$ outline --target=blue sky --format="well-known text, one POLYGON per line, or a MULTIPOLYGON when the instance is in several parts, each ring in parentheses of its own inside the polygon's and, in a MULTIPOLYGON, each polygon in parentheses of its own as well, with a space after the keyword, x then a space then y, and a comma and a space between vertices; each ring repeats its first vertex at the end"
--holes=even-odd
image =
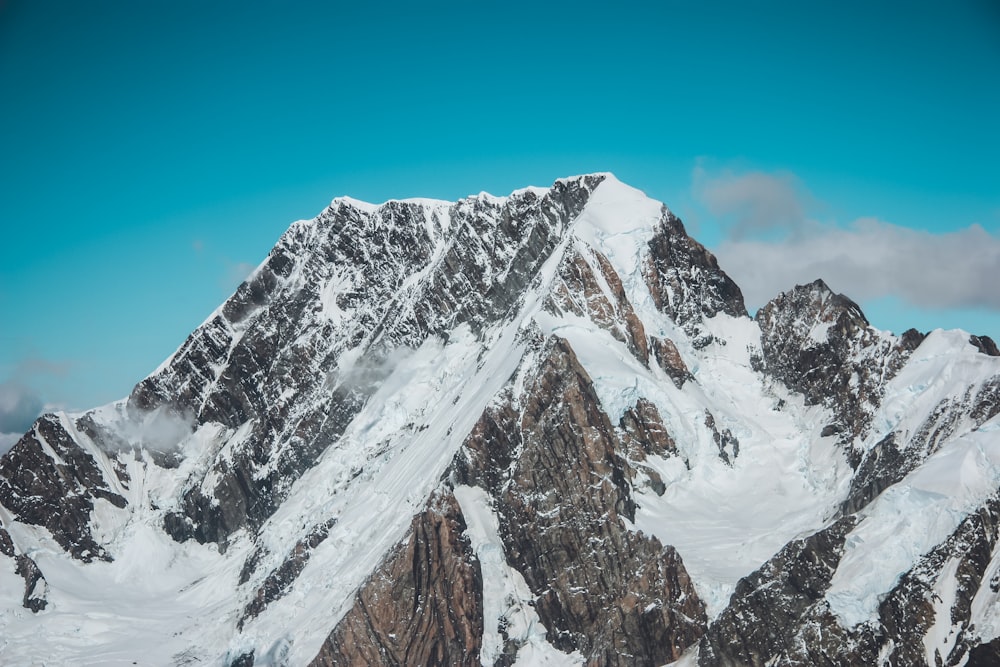
POLYGON ((43 405, 85 409, 126 395, 225 298, 293 220, 315 216, 334 196, 345 194, 372 201, 418 196, 454 199, 484 190, 497 194, 579 173, 606 170, 668 204, 743 286, 752 310, 782 288, 820 276, 861 303, 875 326, 888 329, 958 327, 1000 338, 1000 129, 1000 10, 994 2, 839 2, 479 3, 139 2, 0 1, 0 224, 0 432, 20 429, 43 405))

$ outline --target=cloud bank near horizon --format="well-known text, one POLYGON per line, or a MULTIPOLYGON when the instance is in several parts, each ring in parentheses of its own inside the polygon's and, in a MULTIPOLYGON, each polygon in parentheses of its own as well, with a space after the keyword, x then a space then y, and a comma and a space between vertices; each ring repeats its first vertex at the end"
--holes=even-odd
POLYGON ((693 196, 716 217, 727 236, 714 250, 721 264, 743 289, 748 306, 752 311, 792 286, 823 278, 833 289, 861 302, 893 298, 915 307, 927 309, 981 309, 1000 314, 1000 290, 995 289, 1000 273, 1000 239, 976 223, 941 235, 870 217, 859 218, 843 225, 815 220, 809 214, 818 204, 793 174, 753 171, 737 175, 727 171, 713 176, 698 166, 693 175, 693 196))

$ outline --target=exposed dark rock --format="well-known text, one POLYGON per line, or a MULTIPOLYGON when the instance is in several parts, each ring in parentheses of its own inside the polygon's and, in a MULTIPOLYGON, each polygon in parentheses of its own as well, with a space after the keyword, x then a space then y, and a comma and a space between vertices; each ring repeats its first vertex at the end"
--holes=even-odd
MULTIPOLYGON (((398 348, 417 347, 430 336, 443 335, 463 322, 477 333, 516 310, 523 294, 603 176, 597 175, 559 182, 544 197, 530 190, 506 200, 476 198, 460 201, 447 210, 448 234, 436 240, 428 229, 445 221, 427 219, 422 204, 390 201, 372 213, 343 200, 336 201, 313 223, 294 225, 273 250, 266 264, 237 290, 218 315, 193 334, 163 371, 144 380, 131 394, 130 410, 150 410, 166 404, 195 413, 198 423, 217 422, 234 429, 249 422, 252 429, 236 452, 213 465, 218 484, 204 489, 200 479, 191 479, 178 510, 165 516, 164 529, 176 539, 215 542, 224 548, 229 534, 245 526, 255 530, 276 510, 296 479, 334 444, 383 378, 375 374, 342 378, 335 373, 341 352, 361 346, 367 363, 375 369, 398 348), (332 325, 316 311, 334 271, 354 286, 343 288, 336 301, 348 326, 331 342, 332 325), (323 406, 324 412, 290 413, 279 397, 290 390, 302 403, 323 406), (405 287, 406 278, 422 271, 428 275, 412 287, 405 287), (294 268, 300 280, 286 283, 294 268)), ((639 328, 635 344, 640 351, 646 343, 637 317, 630 326, 639 328)))
MULTIPOLYGON (((487 411, 466 443, 466 459, 458 468, 460 482, 483 485, 496 500, 501 536, 509 564, 520 572, 536 597, 535 608, 552 644, 563 651, 579 650, 589 665, 658 665, 675 659, 702 635, 706 614, 676 551, 653 538, 627 530, 622 518, 633 519, 634 505, 628 480, 634 474, 620 454, 625 448, 602 410, 589 379, 566 340, 551 343, 522 397, 511 397, 487 411)), ((652 441, 636 445, 651 451, 667 448, 665 433, 657 430, 648 411, 644 411, 652 441)))
MULTIPOLYGON (((283 596, 305 566, 315 548, 327 538, 330 529, 336 524, 336 519, 332 519, 316 527, 303 539, 297 542, 282 564, 267 576, 257 590, 253 598, 246 606, 237 626, 242 629, 246 621, 259 615, 267 605, 283 596)), ((241 584, 249 578, 249 574, 256 565, 256 560, 253 556, 246 562, 241 575, 241 584)), ((259 556, 259 552, 254 552, 254 556, 259 556)))
POLYGON ((602 276, 614 295, 617 313, 622 323, 617 326, 624 328, 626 341, 633 354, 646 365, 649 361, 649 349, 646 332, 641 321, 635 313, 633 308, 627 297, 621 279, 611 265, 610 261, 598 250, 592 249, 591 251, 600 268, 602 276))
POLYGON ((15 565, 15 574, 21 576, 24 580, 24 592, 22 600, 22 606, 36 613, 42 610, 47 606, 46 593, 47 586, 43 575, 36 562, 27 555, 18 553, 16 547, 6 529, 0 524, 0 553, 12 559, 15 565))
POLYGON ((974 652, 987 657, 991 648, 977 648, 981 642, 969 622, 972 602, 981 587, 990 585, 983 580, 996 545, 1000 526, 1000 499, 994 495, 983 507, 968 516, 946 540, 918 560, 912 569, 903 575, 879 605, 877 619, 851 628, 842 627, 823 598, 843 552, 844 537, 854 525, 855 517, 847 517, 808 538, 792 542, 755 573, 740 581, 728 607, 710 627, 702 641, 699 659, 701 665, 815 665, 846 666, 866 664, 925 665, 925 638, 937 622, 944 622, 953 638, 945 655, 937 651, 933 665, 961 665, 968 654, 971 665, 974 652), (955 601, 948 610, 937 610, 935 586, 954 587, 942 592, 955 601), (955 574, 947 581, 940 581, 950 560, 955 574), (945 620, 936 617, 941 611, 949 615, 945 620))
POLYGON ((449 492, 432 496, 425 511, 414 517, 408 537, 388 555, 358 592, 353 606, 327 639, 311 666, 429 665, 478 666, 483 629, 482 602, 482 577, 479 565, 463 532, 467 528, 457 501, 449 492))
POLYGON ((650 243, 645 276, 656 306, 671 317, 694 341, 703 340, 702 348, 711 342, 711 336, 703 335, 699 326, 703 318, 711 317, 721 312, 736 317, 746 317, 747 313, 741 290, 736 284, 719 266, 716 258, 702 245, 688 236, 680 219, 665 209, 663 217, 650 243))
POLYGON ((32 430, 22 438, 7 455, 0 459, 0 502, 21 522, 46 527, 61 547, 78 559, 89 562, 95 558, 110 561, 111 557, 93 538, 90 528, 90 515, 96 499, 104 499, 120 508, 126 505, 125 499, 110 488, 99 466, 92 456, 82 449, 54 415, 45 415, 37 420, 32 430))
POLYGON ((717 428, 714 416, 706 408, 704 425, 711 431, 720 458, 727 464, 732 465, 734 461, 739 454, 739 441, 737 437, 733 435, 728 428, 721 431, 717 428))
POLYGON ((13 558, 16 552, 13 542, 8 532, 0 524, 0 553, 9 557, 13 558))
POLYGON ((890 433, 865 453, 851 481, 851 486, 847 497, 843 503, 844 514, 851 514, 860 510, 881 494, 884 490, 904 477, 919 462, 899 449, 896 443, 897 433, 890 433))
POLYGON ((685 382, 694 379, 680 355, 675 344, 670 339, 662 339, 654 336, 650 338, 651 347, 658 365, 664 370, 678 388, 682 388, 685 382))
POLYGON ((255 651, 251 651, 246 653, 242 653, 230 662, 229 667, 254 667, 255 661, 255 651))
POLYGON ((900 442, 900 435, 894 432, 889 434, 860 456, 853 451, 856 469, 848 495, 843 504, 844 513, 856 512, 873 500, 887 488, 901 480, 940 448, 941 444, 954 436, 964 422, 971 419, 977 428, 1000 412, 1000 377, 995 377, 981 385, 974 396, 971 388, 961 397, 943 398, 906 442, 900 442))
MULTIPOLYGON (((640 398, 635 406, 625 412, 620 423, 624 451, 627 455, 630 473, 642 471, 648 481, 648 486, 660 496, 665 492, 666 487, 659 473, 643 463, 648 455, 677 456, 676 444, 669 434, 655 406, 645 398, 640 398)), ((631 479, 634 485, 634 473, 631 479)))
POLYGON ((590 250, 591 260, 596 266, 596 271, 580 253, 575 251, 567 252, 558 268, 557 279, 548 298, 547 309, 557 314, 568 312, 591 320, 627 346, 631 353, 646 365, 649 361, 649 345, 644 328, 627 297, 620 279, 605 256, 596 250, 590 250), (606 291, 602 285, 602 280, 611 293, 606 291))
POLYGON ((1000 636, 986 643, 980 644, 972 648, 968 654, 968 660, 965 664, 965 667, 995 667, 1000 664, 1000 636))
POLYGON ((990 336, 982 336, 972 335, 969 342, 974 346, 982 353, 991 356, 1000 356, 1000 350, 990 336))
POLYGON ((672 456, 677 455, 677 449, 674 441, 667 430, 655 405, 645 398, 640 398, 634 407, 626 411, 621 420, 621 426, 629 438, 626 449, 634 460, 642 460, 642 455, 672 456))
POLYGON ((48 603, 45 596, 46 584, 43 574, 33 559, 26 555, 21 554, 16 557, 16 567, 15 574, 19 575, 25 580, 25 587, 22 604, 26 608, 36 613, 45 609, 48 603))
POLYGON ((508 199, 502 206, 492 199, 476 198, 459 201, 450 210, 452 235, 443 261, 423 285, 417 295, 415 313, 404 309, 384 324, 386 335, 393 337, 411 335, 412 331, 445 332, 465 322, 476 332, 480 332, 488 325, 511 315, 521 302, 525 290, 536 277, 542 265, 557 247, 573 219, 582 211, 591 193, 605 177, 598 174, 559 182, 544 197, 529 191, 508 199))
POLYGON ((995 376, 982 384, 972 403, 969 414, 975 421, 977 428, 1000 413, 1000 376, 995 376))
POLYGON ((848 517, 809 537, 791 542, 759 569, 739 582, 728 606, 709 628, 700 645, 699 664, 706 667, 718 665, 746 665, 831 664, 823 656, 831 647, 835 656, 837 645, 804 641, 801 635, 807 627, 805 619, 825 612, 823 598, 842 555, 845 537, 855 523, 848 517), (798 662, 789 656, 803 646, 808 653, 804 662, 798 662))
POLYGON ((762 351, 761 368, 804 396, 808 404, 821 404, 830 409, 836 420, 834 427, 844 445, 867 433, 871 423, 871 414, 880 403, 886 382, 893 377, 923 338, 912 329, 899 338, 887 337, 872 329, 858 305, 845 296, 832 293, 821 279, 780 295, 758 311, 755 318, 762 330, 762 351))
POLYGON ((904 576, 880 605, 879 616, 884 638, 882 652, 894 664, 920 664, 925 661, 924 637, 936 621, 934 585, 938 583, 948 561, 957 559, 954 578, 954 603, 944 612, 948 614, 946 621, 956 639, 952 649, 944 654, 936 650, 935 663, 946 665, 959 665, 965 654, 979 642, 969 622, 973 598, 984 583, 983 579, 996 544, 1000 527, 1000 497, 994 496, 976 512, 969 515, 945 542, 920 559, 911 571, 904 576))
MULTIPOLYGON (((399 354, 470 332, 483 346, 481 371, 502 324, 520 328, 521 366, 499 395, 475 395, 486 407, 470 434, 448 432, 450 448, 466 440, 402 541, 386 552, 352 599, 337 598, 327 620, 329 633, 313 664, 479 664, 485 622, 494 623, 503 645, 494 665, 514 665, 526 643, 506 617, 484 619, 482 574, 451 484, 474 484, 487 492, 507 565, 524 577, 530 604, 556 650, 578 651, 588 665, 662 665, 698 644, 701 665, 908 665, 926 662, 928 637, 948 634, 932 664, 994 664, 1000 645, 971 624, 974 596, 1000 590, 1000 575, 987 577, 997 545, 1000 499, 986 502, 880 597, 877 616, 853 628, 841 627, 825 597, 859 512, 957 437, 986 438, 1000 409, 1000 376, 991 365, 1000 352, 990 337, 972 336, 949 373, 974 369, 976 381, 955 392, 953 376, 912 430, 872 434, 885 388, 925 337, 914 329, 895 337, 872 329, 857 304, 818 281, 781 295, 757 313, 762 347, 750 342, 751 363, 779 410, 786 406, 769 377, 826 410, 801 411, 797 399, 783 416, 808 423, 802 437, 838 437, 854 470, 839 511, 822 530, 791 541, 738 584, 728 606, 711 624, 677 550, 635 530, 636 499, 669 493, 653 457, 673 457, 690 448, 667 431, 671 401, 711 434, 726 475, 742 473, 766 423, 739 423, 739 411, 727 411, 726 427, 715 420, 729 385, 709 386, 708 360, 727 342, 725 327, 705 324, 716 315, 747 316, 740 290, 666 208, 639 265, 654 304, 665 316, 642 322, 607 254, 567 234, 605 175, 559 181, 547 192, 529 189, 503 199, 482 195, 449 205, 393 201, 377 207, 339 198, 315 220, 293 224, 263 264, 164 366, 136 387, 126 403, 74 417, 44 416, 0 462, 0 503, 14 521, 43 528, 73 559, 111 561, 100 536, 119 528, 98 510, 101 499, 126 509, 126 497, 156 489, 133 508, 132 521, 158 521, 175 540, 241 546, 221 556, 228 577, 247 543, 274 544, 271 517, 319 460, 342 462, 331 488, 345 494, 378 478, 397 441, 366 442, 360 451, 343 434, 390 377, 399 354), (589 376, 566 340, 544 337, 542 318, 532 325, 521 307, 538 299, 550 317, 571 314, 591 322, 651 371, 637 387, 656 377, 664 390, 639 399, 620 418, 606 414, 589 376), (183 426, 175 438, 131 428, 159 414, 183 426), (733 431, 752 433, 743 453, 733 431)), ((173 656, 177 665, 209 660, 241 667, 287 663, 296 629, 267 627, 277 599, 308 586, 300 579, 317 546, 331 533, 341 545, 352 538, 325 515, 296 521, 284 553, 252 550, 239 571, 239 588, 220 622, 233 635, 227 649, 206 657, 197 646, 173 656)), ((0 555, 24 580, 23 606, 35 613, 46 609, 48 584, 32 555, 52 546, 46 537, 23 550, 0 525, 0 555)), ((75 564, 84 577, 112 566, 75 564)))

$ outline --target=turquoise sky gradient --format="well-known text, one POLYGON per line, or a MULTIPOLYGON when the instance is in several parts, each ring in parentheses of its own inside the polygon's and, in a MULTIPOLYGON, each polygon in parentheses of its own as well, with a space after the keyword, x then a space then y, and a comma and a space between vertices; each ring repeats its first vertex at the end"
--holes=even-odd
POLYGON ((892 290, 860 299, 826 275, 830 285, 858 299, 875 325, 887 329, 958 327, 1000 338, 1000 302, 988 294, 1000 274, 990 255, 1000 236, 1000 10, 995 2, 871 2, 450 3, 140 2, 10 0, 0 3, 0 393, 0 431, 11 430, 42 403, 83 409, 121 397, 177 347, 260 260, 293 220, 315 216, 334 196, 345 194, 372 201, 415 196, 454 199, 483 190, 498 194, 584 172, 608 171, 670 205, 700 241, 739 257, 747 241, 788 242, 790 238, 850 229, 860 217, 926 233, 925 246, 944 234, 975 241, 979 262, 955 280, 981 284, 927 302, 892 290), (744 220, 728 204, 754 201, 761 191, 741 187, 752 182, 779 184, 771 210, 790 212, 780 225, 744 220))

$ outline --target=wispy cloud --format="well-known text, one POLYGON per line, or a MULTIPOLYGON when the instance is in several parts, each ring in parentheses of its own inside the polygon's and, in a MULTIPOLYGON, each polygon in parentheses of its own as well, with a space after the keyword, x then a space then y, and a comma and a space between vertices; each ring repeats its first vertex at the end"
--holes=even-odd
POLYGON ((193 433, 197 426, 195 415, 188 410, 179 410, 166 406, 161 406, 149 411, 141 410, 130 410, 126 419, 117 423, 118 431, 127 445, 139 445, 147 449, 167 453, 175 451, 181 442, 193 433))
POLYGON ((715 250, 721 264, 743 288, 748 303, 758 307, 780 292, 821 277, 834 289, 860 301, 895 296, 912 305, 929 308, 981 308, 1000 310, 1000 292, 995 288, 1000 275, 1000 239, 976 225, 945 234, 932 234, 873 219, 858 219, 845 228, 825 228, 813 234, 776 241, 733 239, 724 242, 715 250))
POLYGON ((220 285, 226 293, 234 291, 253 271, 257 266, 247 262, 232 262, 227 260, 226 265, 225 274, 220 280, 220 285))
POLYGON ((807 225, 806 210, 814 200, 795 175, 786 172, 772 173, 754 171, 738 174, 728 171, 712 176, 705 168, 697 166, 693 174, 693 189, 695 198, 722 224, 733 238, 742 239, 756 234, 778 231, 798 235, 807 225))

